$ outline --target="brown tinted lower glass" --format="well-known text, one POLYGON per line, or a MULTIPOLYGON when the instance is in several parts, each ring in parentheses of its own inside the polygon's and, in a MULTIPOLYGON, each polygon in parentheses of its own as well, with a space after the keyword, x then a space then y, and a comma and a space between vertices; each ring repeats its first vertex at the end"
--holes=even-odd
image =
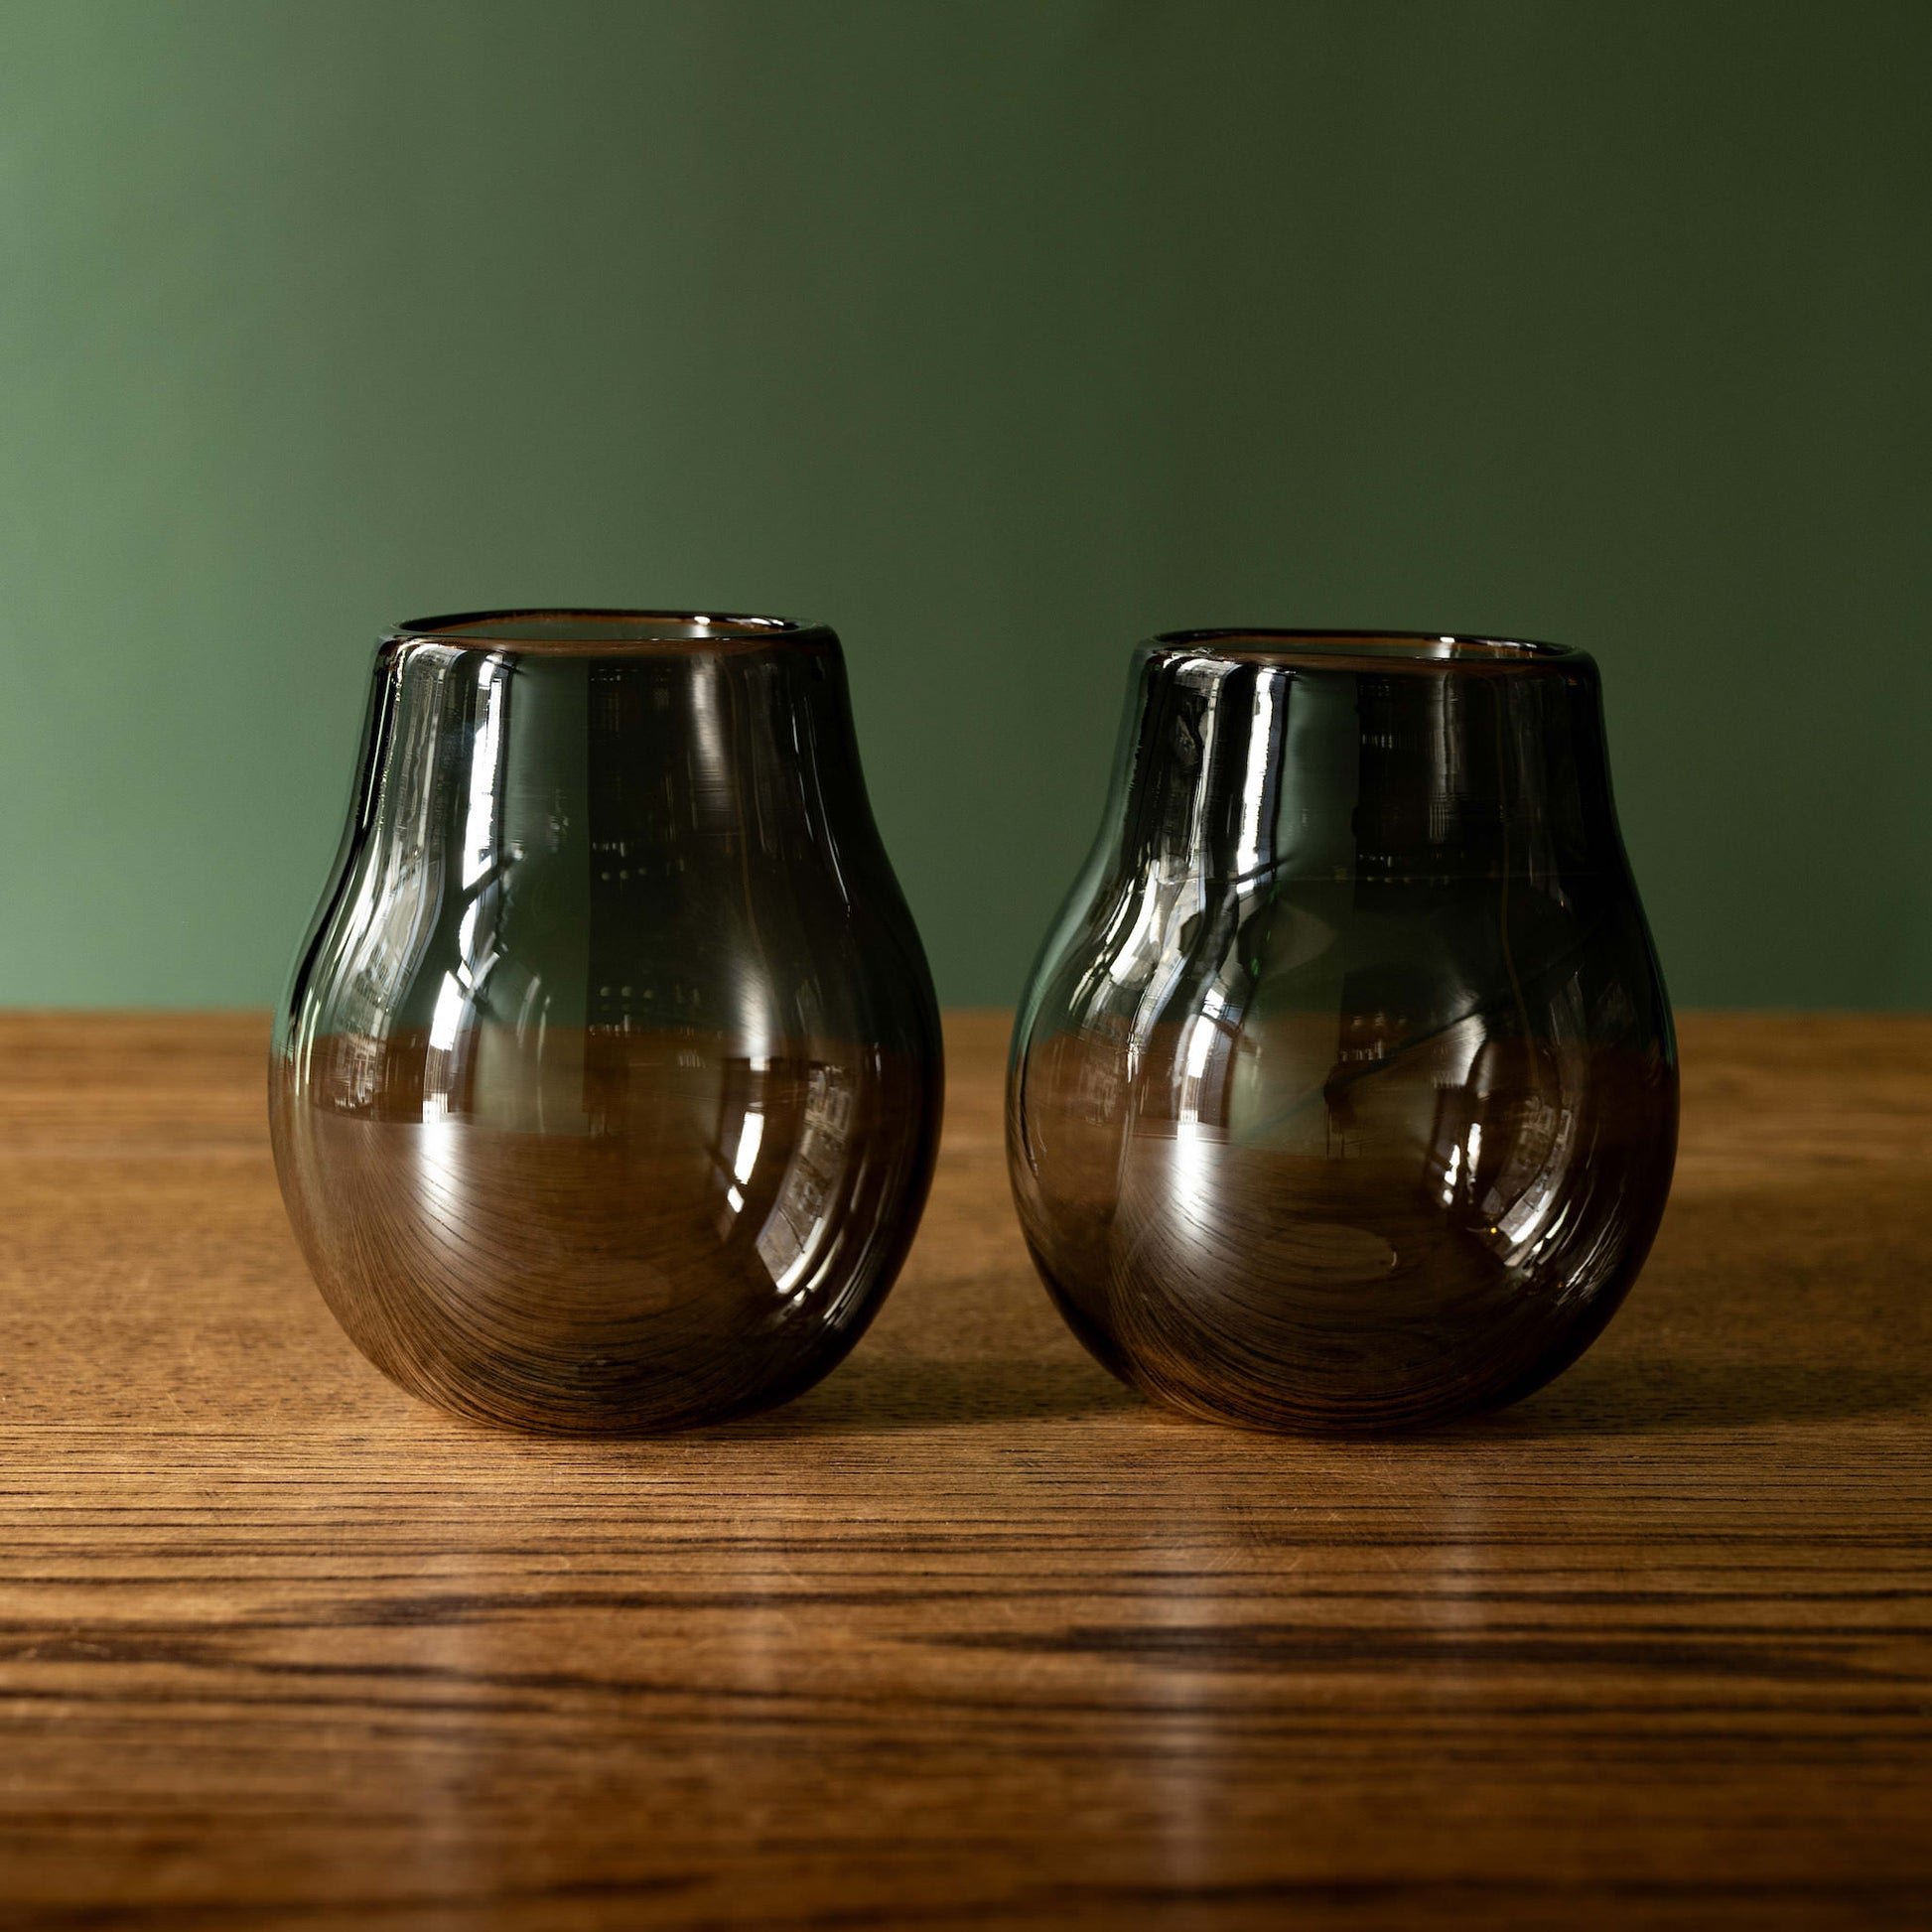
POLYGON ((1139 659, 1108 823, 1035 972, 1017 1030, 1008 1114, 1010 1163, 1021 1218, 1040 1272, 1070 1323, 1099 1359, 1156 1397, 1197 1414, 1266 1428, 1384 1428, 1436 1421, 1513 1400, 1561 1370, 1598 1333, 1635 1276, 1662 1212, 1674 1155, 1677 1087, 1669 1012, 1611 811, 1594 666, 1578 652, 1430 654, 1336 653, 1336 639, 1242 633, 1233 653, 1199 633, 1151 645, 1139 659))
POLYGON ((938 1025, 923 957, 865 805, 835 638, 822 630, 755 642, 684 637, 614 655, 601 634, 572 649, 548 613, 537 649, 520 647, 513 614, 475 635, 399 635, 382 647, 350 832, 281 1015, 270 1085, 275 1155, 294 1226, 330 1306, 368 1358, 412 1392, 482 1421, 557 1431, 645 1431, 713 1420, 786 1399, 830 1370, 862 1332, 904 1258, 931 1173, 940 1099, 938 1025))

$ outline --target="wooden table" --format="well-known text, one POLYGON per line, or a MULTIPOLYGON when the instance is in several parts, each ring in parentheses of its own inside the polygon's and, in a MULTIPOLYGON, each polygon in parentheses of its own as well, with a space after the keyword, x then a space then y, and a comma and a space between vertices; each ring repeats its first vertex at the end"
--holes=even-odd
POLYGON ((946 1154, 923 1234, 890 1308, 845 1370, 785 1412, 702 1435, 604 1446, 492 1436, 416 1406, 362 1365, 322 1310, 286 1230, 263 1139, 263 1023, 248 1016, 0 1020, 0 1266, 7 1322, 0 1396, 0 1923, 52 1927, 1062 1926, 1868 1926, 1932 1921, 1932 1021, 1707 1017, 1685 1024, 1686 1135, 1675 1197, 1651 1268, 1605 1340, 1561 1383, 1508 1415, 1428 1439, 1332 1445, 1235 1434, 1154 1413, 1083 1358, 1031 1276, 1006 1197, 999 1137, 1000 1020, 966 1015, 955 1023, 946 1154))

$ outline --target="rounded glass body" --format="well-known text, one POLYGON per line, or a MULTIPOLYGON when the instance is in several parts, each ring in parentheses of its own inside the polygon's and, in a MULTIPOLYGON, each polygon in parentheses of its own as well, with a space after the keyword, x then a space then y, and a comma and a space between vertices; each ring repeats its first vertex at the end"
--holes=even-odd
POLYGON ((1009 1164, 1020 1216, 1036 1265, 1069 1324, 1101 1362, 1154 1397, 1197 1415, 1269 1429, 1373 1429, 1425 1424, 1514 1401, 1569 1365, 1601 1329, 1637 1274, 1662 1214, 1674 1159, 1678 1088, 1670 1012, 1613 814, 1595 664, 1580 651, 1483 639, 1228 630, 1164 635, 1138 651, 1110 804, 1099 841, 1035 968, 1017 1025, 1009 1084, 1009 1164))
POLYGON ((780 1402, 826 1374, 855 1342, 893 1283, 920 1215, 936 1147, 942 1076, 937 1013, 922 950, 876 832, 860 775, 838 640, 830 630, 776 621, 670 614, 522 612, 423 621, 382 641, 344 846, 278 1015, 269 1085, 274 1158, 296 1234, 329 1305, 363 1354, 410 1392, 482 1421, 546 1431, 627 1432, 697 1424, 780 1402))

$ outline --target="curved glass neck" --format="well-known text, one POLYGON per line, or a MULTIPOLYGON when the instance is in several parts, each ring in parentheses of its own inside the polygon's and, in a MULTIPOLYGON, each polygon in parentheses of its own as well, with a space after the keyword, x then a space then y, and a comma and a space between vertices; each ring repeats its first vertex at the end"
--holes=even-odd
POLYGON ((819 837, 828 808, 865 810, 842 659, 835 636, 821 631, 805 649, 790 641, 741 640, 729 649, 672 641, 634 650, 581 639, 562 649, 478 634, 393 635, 378 650, 366 805, 369 822, 395 829, 421 816, 448 823, 466 868, 483 864, 483 847, 539 852, 588 836, 594 849, 649 845, 661 854, 694 840, 743 839, 766 853, 819 837))
POLYGON ((1610 803, 1595 667, 1584 654, 1430 656, 1337 648, 1325 637, 1306 649, 1203 649, 1185 639, 1157 639, 1137 660, 1112 809, 1110 838, 1119 867, 1238 884, 1293 877, 1370 884, 1542 873, 1622 863, 1610 803))
POLYGON ((795 907, 842 907, 862 878, 882 907, 898 908, 866 799, 837 640, 828 634, 814 647, 528 650, 497 638, 396 634, 379 646, 356 791, 334 879, 297 964, 293 998, 336 922, 316 999, 334 1028, 367 1032, 430 1025, 438 981, 422 964, 440 946, 493 1014, 522 970, 541 983, 551 1025, 621 1027, 706 1015, 748 974, 690 967, 709 953, 783 951, 795 907))

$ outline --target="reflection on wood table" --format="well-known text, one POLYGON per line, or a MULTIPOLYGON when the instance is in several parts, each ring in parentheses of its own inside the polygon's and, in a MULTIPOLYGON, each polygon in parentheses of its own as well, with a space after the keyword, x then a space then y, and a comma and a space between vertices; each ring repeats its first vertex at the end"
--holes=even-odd
POLYGON ((1684 1025, 1685 1142, 1676 1194, 1648 1272, 1602 1343, 1561 1382, 1504 1416, 1420 1439, 1325 1443, 1249 1436, 1155 1413, 1084 1359, 1033 1280, 1007 1200, 1000 1138, 1003 1022, 957 1018, 941 1177, 911 1264, 878 1324, 842 1372, 787 1410, 705 1434, 608 1445, 495 1436, 413 1404, 367 1369, 330 1322, 288 1236, 263 1136, 265 1024, 255 1018, 19 1018, 0 1022, 0 1923, 25 1926, 286 1927, 978 1926, 1908 1925, 1932 1909, 1932 1021, 1707 1017, 1684 1025))

